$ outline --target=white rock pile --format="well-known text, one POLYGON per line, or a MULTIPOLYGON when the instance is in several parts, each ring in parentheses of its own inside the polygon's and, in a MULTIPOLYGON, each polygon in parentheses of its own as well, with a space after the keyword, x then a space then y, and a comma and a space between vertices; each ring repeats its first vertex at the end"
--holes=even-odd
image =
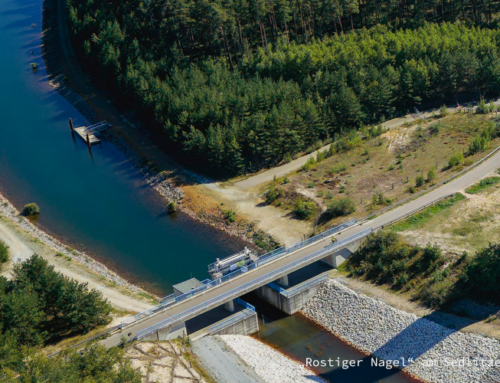
POLYGON ((406 366, 403 370, 428 382, 450 383, 495 382, 500 370, 500 341, 447 328, 430 320, 396 309, 382 302, 366 296, 360 295, 332 279, 321 287, 316 296, 311 299, 303 311, 307 316, 321 324, 338 336, 364 352, 388 361, 398 361, 406 366))
POLYGON ((239 335, 223 335, 219 337, 248 365, 267 383, 304 383, 319 382, 324 383, 325 381, 299 363, 290 359, 272 348, 250 337, 239 335))

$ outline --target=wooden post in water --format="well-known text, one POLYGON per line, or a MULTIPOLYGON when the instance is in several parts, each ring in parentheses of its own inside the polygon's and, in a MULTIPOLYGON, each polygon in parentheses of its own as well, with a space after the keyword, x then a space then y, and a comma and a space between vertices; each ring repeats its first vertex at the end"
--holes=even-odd
POLYGON ((72 132, 74 131, 74 128, 73 123, 71 118, 69 118, 69 125, 72 132))
POLYGON ((91 146, 89 135, 88 132, 86 135, 88 147, 90 148, 91 146))

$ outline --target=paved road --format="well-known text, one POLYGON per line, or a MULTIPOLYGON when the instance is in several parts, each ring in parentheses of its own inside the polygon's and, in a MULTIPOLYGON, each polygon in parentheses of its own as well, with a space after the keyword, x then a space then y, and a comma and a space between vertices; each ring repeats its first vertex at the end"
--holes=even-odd
MULTIPOLYGON (((193 297, 128 327, 100 342, 105 346, 109 347, 118 345, 123 337, 132 340, 138 332, 180 313, 199 305, 202 305, 209 300, 220 296, 270 273, 301 259, 310 254, 331 244, 331 238, 327 238, 251 271, 201 294, 193 297)), ((374 219, 347 229, 335 237, 340 240, 351 236, 369 228, 376 229, 384 226, 442 198, 457 192, 483 178, 500 167, 500 152, 498 152, 483 163, 464 175, 426 194, 419 198, 392 210, 374 219)), ((220 301, 214 306, 206 307, 207 310, 233 299, 229 297, 227 299, 220 301)))

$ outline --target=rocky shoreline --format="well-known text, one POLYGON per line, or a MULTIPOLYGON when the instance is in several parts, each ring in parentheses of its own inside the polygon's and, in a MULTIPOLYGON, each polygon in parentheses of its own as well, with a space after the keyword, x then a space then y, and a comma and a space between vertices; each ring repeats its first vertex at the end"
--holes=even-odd
POLYGON ((323 285, 303 310, 304 314, 361 351, 387 361, 397 361, 409 375, 428 382, 447 383, 479 382, 484 383, 498 382, 500 377, 500 341, 469 333, 465 333, 445 327, 430 320, 394 308, 378 300, 358 294, 336 281, 330 280, 323 285))
POLYGON ((58 253, 63 254, 68 257, 87 267, 94 272, 99 274, 118 286, 124 287, 135 293, 153 296, 143 289, 127 281, 114 272, 109 269, 103 264, 95 260, 83 252, 70 248, 65 245, 36 226, 25 217, 21 215, 17 209, 0 193, 0 215, 8 219, 15 224, 21 229, 31 235, 35 240, 43 243, 58 253))

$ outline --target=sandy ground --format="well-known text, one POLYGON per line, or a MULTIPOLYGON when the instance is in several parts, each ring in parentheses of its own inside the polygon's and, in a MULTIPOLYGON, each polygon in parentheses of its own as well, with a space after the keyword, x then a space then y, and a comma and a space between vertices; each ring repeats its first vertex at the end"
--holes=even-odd
POLYGON ((92 272, 84 266, 74 261, 69 261, 64 258, 55 256, 56 252, 44 244, 39 241, 33 241, 28 234, 23 232, 12 222, 4 217, 0 218, 0 240, 4 241, 9 247, 10 255, 10 261, 2 267, 2 275, 10 279, 13 265, 16 261, 23 261, 27 259, 34 253, 44 257, 50 264, 54 266, 55 270, 79 282, 88 284, 89 288, 98 290, 104 295, 115 308, 129 312, 140 312, 152 306, 146 299, 142 300, 138 295, 131 292, 122 287, 121 288, 115 287, 99 274, 92 272))
POLYGON ((198 188, 204 188, 200 192, 215 199, 224 201, 226 208, 230 208, 236 211, 239 216, 249 221, 256 222, 256 227, 271 235, 281 243, 286 245, 290 245, 300 241, 304 234, 308 234, 311 230, 311 223, 295 219, 291 213, 266 204, 264 199, 258 195, 229 184, 217 183, 211 183, 198 186, 198 188))
POLYGON ((200 373, 184 355, 186 351, 174 342, 164 341, 166 342, 136 342, 127 349, 125 357, 131 361, 132 367, 139 370, 142 375, 142 382, 147 383, 151 382, 160 383, 183 383, 194 382, 203 383, 207 382, 200 373))
MULTIPOLYGON (((412 244, 424 246, 430 243, 439 245, 445 253, 452 255, 459 255, 466 251, 473 255, 477 250, 485 247, 491 242, 495 242, 500 236, 500 184, 489 187, 477 194, 467 194, 464 189, 460 191, 467 199, 437 215, 422 227, 401 232, 412 244)), ((492 172, 485 177, 499 176, 497 172, 492 172)))

